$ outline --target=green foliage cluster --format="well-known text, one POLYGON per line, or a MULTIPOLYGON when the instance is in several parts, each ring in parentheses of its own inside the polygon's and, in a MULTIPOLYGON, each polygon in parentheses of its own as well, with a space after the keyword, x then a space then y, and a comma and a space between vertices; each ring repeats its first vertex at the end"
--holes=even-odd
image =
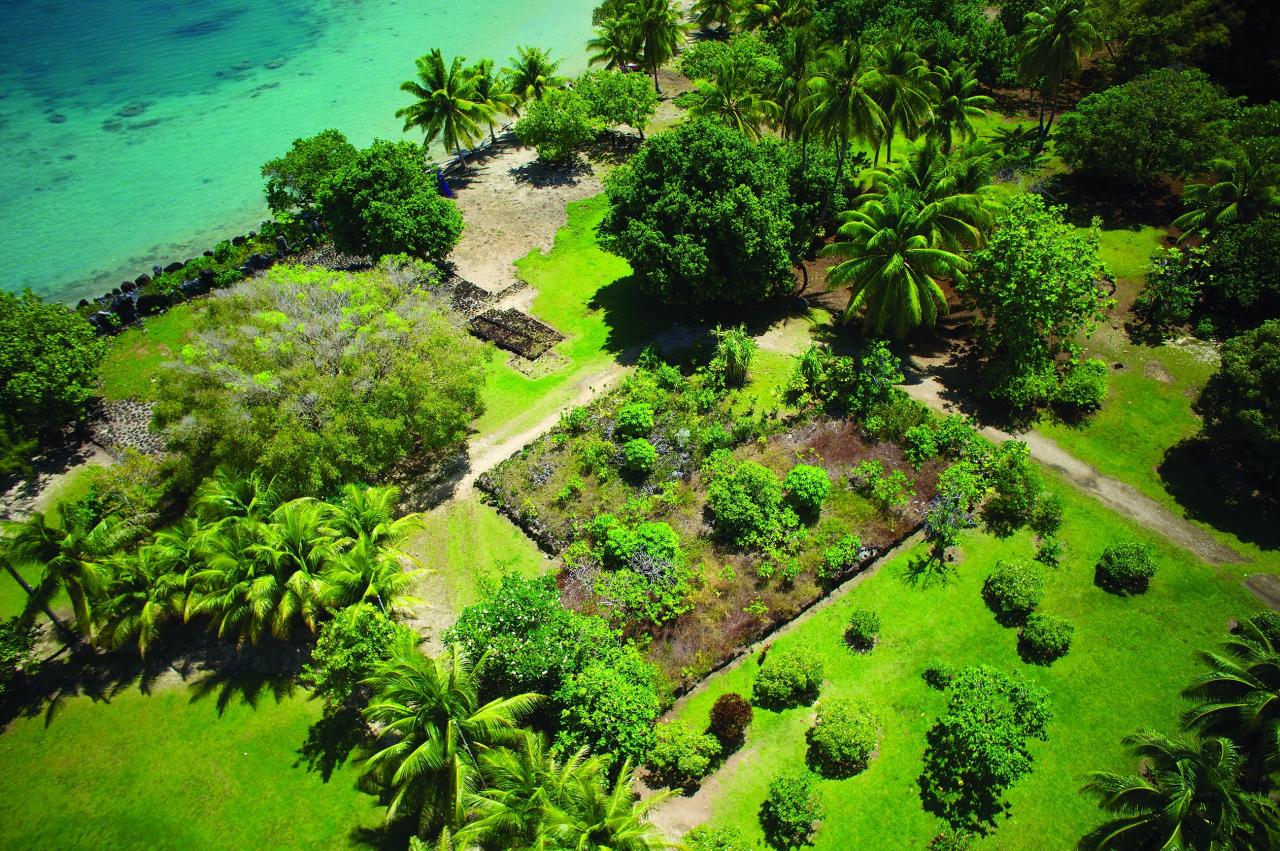
POLYGON ((824 675, 823 664, 820 658, 809 649, 798 646, 768 653, 753 683, 752 702, 765 708, 779 709, 812 701, 816 697, 824 675))
POLYGON ((1228 480, 1240 476, 1240 481, 1232 484, 1233 491, 1240 491, 1240 483, 1261 483, 1261 494, 1275 493, 1274 487, 1280 480, 1280 320, 1271 320, 1252 330, 1231 339, 1223 347, 1221 365, 1202 390, 1194 408, 1204 420, 1203 433, 1218 449, 1225 462, 1223 468, 1228 480))
POLYGON ((820 467, 801 463, 794 466, 786 475, 782 484, 787 499, 798 513, 815 515, 820 511, 830 492, 831 486, 830 478, 825 470, 820 467))
POLYGON ((745 327, 741 325, 735 328, 722 329, 718 326, 712 331, 718 342, 709 368, 711 372, 721 376, 726 386, 739 387, 746 383, 750 366, 757 349, 757 345, 754 339, 746 333, 745 327))
POLYGON ((327 129, 311 137, 295 139, 290 149, 284 156, 270 160, 262 166, 261 173, 266 182, 264 190, 268 206, 274 215, 312 214, 318 211, 320 200, 325 194, 334 176, 357 159, 357 150, 340 131, 327 129))
POLYGON ((1023 561, 999 561, 984 583, 983 593, 988 603, 1004 623, 1019 623, 1025 621, 1028 615, 1037 608, 1043 598, 1045 587, 1043 574, 1039 566, 1023 561))
POLYGON ((375 140, 371 146, 358 152, 354 159, 334 174, 321 198, 321 209, 335 244, 341 251, 375 258, 404 253, 438 262, 444 259, 458 242, 463 228, 462 216, 454 202, 439 195, 435 174, 427 172, 425 155, 421 146, 409 141, 375 140))
POLYGON ((316 268, 281 267, 210 300, 199 322, 197 340, 182 350, 180 362, 166 365, 159 375, 160 394, 153 416, 169 447, 182 453, 198 475, 222 463, 247 470, 260 466, 275 471, 277 485, 290 495, 326 493, 344 481, 376 480, 409 453, 433 454, 459 444, 469 423, 480 411, 486 349, 452 321, 419 277, 432 271, 391 262, 382 270, 352 274, 316 268))
POLYGON ((876 503, 882 513, 887 513, 904 508, 914 495, 914 488, 906 474, 899 470, 884 471, 883 463, 875 459, 868 459, 859 463, 852 472, 851 478, 856 489, 876 503))
POLYGON ((867 609, 858 608, 851 611, 845 633, 845 641, 851 647, 861 652, 867 652, 873 649, 879 638, 881 627, 881 621, 877 612, 867 609))
POLYGON ((1046 740, 1051 713, 1046 692, 1026 682, 1020 675, 981 666, 961 669, 947 688, 948 707, 928 733, 924 772, 919 780, 926 807, 944 818, 954 827, 976 829, 992 823, 1007 805, 1002 800, 1006 790, 1031 771, 1032 758, 1027 745, 1027 739, 1046 740))
POLYGON ((1066 654, 1070 648, 1074 634, 1075 627, 1065 618, 1039 612, 1033 612, 1027 618, 1019 634, 1020 648, 1024 656, 1043 664, 1048 664, 1066 654))
POLYGON ((623 447, 623 465, 625 469, 634 474, 644 476, 653 471, 657 458, 657 452, 653 444, 644 438, 636 438, 626 442, 623 447))
POLYGON ((824 579, 836 576, 858 564, 863 543, 858 535, 851 533, 845 533, 833 544, 824 550, 823 557, 823 564, 819 569, 819 577, 824 579))
POLYGON ((542 96, 530 103, 513 130, 522 144, 536 148, 539 159, 546 162, 562 163, 573 159, 584 145, 596 137, 603 128, 603 121, 595 115, 592 103, 577 90, 548 89, 542 96))
POLYGON ((1087 172, 1099 178, 1130 184, 1146 184, 1162 175, 1183 176, 1201 173, 1216 151, 1223 147, 1226 121, 1237 104, 1201 70, 1164 68, 1147 72, 1130 81, 1084 97, 1071 112, 1064 114, 1055 133, 1056 152, 1074 169, 1087 172))
POLYGON ((692 789, 710 770, 713 763, 720 755, 721 745, 715 736, 709 733, 697 733, 680 721, 658 723, 654 731, 654 740, 646 762, 651 774, 661 785, 687 790, 692 789))
POLYGON ((745 84, 756 90, 767 91, 775 85, 781 72, 778 51, 758 32, 745 31, 736 33, 726 40, 706 39, 695 42, 682 52, 680 60, 680 73, 690 80, 712 80, 726 59, 743 76, 745 84))
POLYGON ((662 709, 654 681, 657 675, 654 667, 633 650, 629 648, 610 659, 591 661, 579 672, 570 674, 553 696, 553 701, 560 709, 560 729, 556 739, 557 747, 568 753, 582 747, 596 753, 610 753, 635 760, 641 760, 652 746, 653 725, 662 709))
POLYGON ((1081 233, 1064 220, 1062 208, 1048 207, 1039 195, 1015 195, 1000 215, 986 245, 973 253, 973 270, 962 290, 968 304, 980 313, 976 321, 977 340, 988 361, 982 372, 985 394, 1021 410, 1058 402, 1076 410, 1098 407, 1105 393, 1105 363, 1093 367, 1079 361, 1079 338, 1093 333, 1110 302, 1099 286, 1106 274, 1098 255, 1098 228, 1081 233))
POLYGON ((1118 594, 1136 594, 1144 592, 1157 571, 1157 564, 1153 547, 1143 542, 1130 541, 1117 543, 1108 546, 1103 550, 1096 568, 1096 578, 1099 585, 1105 589, 1118 594))
POLYGON ((628 527, 611 514, 598 515, 590 524, 589 535, 592 544, 591 557, 605 569, 596 575, 594 583, 595 592, 620 618, 640 620, 658 626, 689 610, 697 576, 689 567, 677 535, 665 521, 644 521, 628 527))
POLYGON ((1155 257, 1145 277, 1143 288, 1132 307, 1133 313, 1141 318, 1146 325, 1159 333, 1181 326, 1189 322, 1200 303, 1208 271, 1207 248, 1196 246, 1184 250, 1172 248, 1155 257))
POLYGON ((625 438, 639 438, 648 436, 654 427, 654 411, 652 406, 643 402, 632 402, 621 407, 616 415, 614 433, 625 438))
POLYGON ((767 840, 772 847, 780 849, 790 849, 810 844, 815 822, 822 818, 825 811, 812 774, 802 768, 781 773, 771 780, 760 814, 761 823, 767 840))
POLYGON ((649 81, 643 74, 630 72, 625 73, 603 70, 585 72, 576 81, 575 90, 586 103, 591 116, 607 127, 625 125, 636 129, 643 139, 645 128, 654 115, 658 101, 658 96, 651 86, 649 81))
POLYGON ((741 743, 753 718, 753 710, 750 702, 737 693, 730 692, 720 696, 713 704, 709 714, 709 730, 723 745, 732 746, 741 743))
POLYGON ((755 846, 739 831, 734 828, 718 828, 698 827, 686 834, 683 841, 690 851, 753 851, 755 846))
POLYGON ((1017 529, 1032 522, 1043 491, 1043 479, 1037 467, 1031 461, 1029 448, 1024 442, 1011 440, 1000 445, 991 455, 985 467, 985 476, 990 489, 990 494, 983 506, 983 516, 988 528, 998 536, 1007 536, 1017 529))
POLYGON ((718 302, 753 303, 784 294, 792 285, 791 265, 812 238, 812 232, 796 228, 802 212, 796 201, 819 189, 802 186, 806 174, 784 146, 772 140, 752 141, 720 123, 709 120, 684 122, 670 131, 651 137, 633 158, 610 175, 605 184, 611 208, 600 228, 602 246, 629 261, 643 290, 668 304, 698 305, 718 302))
POLYGON ((723 449, 712 455, 703 473, 714 471, 707 486, 707 500, 717 529, 738 546, 763 549, 775 545, 798 522, 794 512, 783 504, 783 484, 771 470, 754 461, 734 462, 723 449))
POLYGON ((84 416, 87 402, 94 394, 97 369, 105 350, 91 325, 59 303, 47 302, 29 290, 19 294, 0 291, 0 474, 29 471, 29 459, 37 447, 37 441, 57 434, 65 425, 84 416))
POLYGON ((3 699, 11 684, 31 666, 34 660, 34 647, 38 632, 34 625, 28 620, 16 617, 0 621, 0 699, 3 699))
POLYGON ((373 673, 377 666, 390 658, 393 647, 408 628, 396 623, 373 604, 361 603, 342 610, 321 626, 310 660, 304 668, 300 681, 323 699, 328 707, 341 707, 367 703, 369 694, 364 683, 373 673))
POLYGON ((807 733, 808 760, 823 776, 841 778, 852 776, 864 770, 878 743, 880 720, 870 705, 864 701, 848 698, 825 698, 818 703, 816 711, 817 718, 807 733))

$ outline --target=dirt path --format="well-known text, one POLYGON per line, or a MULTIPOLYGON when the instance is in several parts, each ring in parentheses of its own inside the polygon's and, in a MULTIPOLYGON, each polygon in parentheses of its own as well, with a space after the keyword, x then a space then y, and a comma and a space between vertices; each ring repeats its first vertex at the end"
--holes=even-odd
MULTIPOLYGON (((840 600, 855 588, 879 572, 882 567, 919 544, 923 539, 923 533, 917 532, 902 541, 864 570, 848 579, 803 613, 768 636, 754 643, 735 659, 714 674, 709 676, 675 702, 660 720, 671 720, 691 699, 705 691, 712 679, 721 673, 733 670, 761 652, 766 646, 796 630, 815 615, 840 600)), ((688 831, 709 819, 719 791, 718 776, 725 776, 739 767, 750 765, 758 751, 750 741, 703 783, 693 795, 671 797, 650 812, 650 820, 669 838, 677 840, 688 831)), ((636 786, 642 797, 652 795, 655 791, 640 783, 636 786)))
POLYGON ((0 494, 0 519, 18 521, 24 520, 35 512, 43 512, 49 509, 51 500, 61 489, 63 483, 90 465, 109 466, 116 460, 103 448, 92 442, 87 442, 74 449, 58 452, 49 457, 38 460, 35 465, 36 476, 31 480, 20 480, 0 494))
MULTIPOLYGON (((1035 431, 1014 434, 988 426, 979 430, 984 436, 995 442, 1017 439, 1027 443, 1032 457, 1067 478, 1074 486, 1102 502, 1118 512, 1187 549, 1206 562, 1213 564, 1241 563, 1243 559, 1238 553, 1128 484, 1103 474, 1088 464, 1068 453, 1052 440, 1035 431)), ((916 383, 904 385, 903 389, 915 399, 939 411, 952 412, 956 410, 944 397, 944 389, 937 378, 925 372, 916 383)))

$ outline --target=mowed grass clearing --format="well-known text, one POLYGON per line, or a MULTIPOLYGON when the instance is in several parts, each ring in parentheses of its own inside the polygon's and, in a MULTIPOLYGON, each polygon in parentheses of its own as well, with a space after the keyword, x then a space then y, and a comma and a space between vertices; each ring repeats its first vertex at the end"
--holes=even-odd
POLYGON ((356 831, 381 825, 382 813, 375 798, 355 789, 359 768, 348 763, 327 782, 298 762, 297 751, 322 708, 301 689, 277 703, 263 695, 256 710, 236 698, 219 716, 216 693, 196 701, 194 688, 165 685, 148 696, 130 688, 103 703, 77 696, 60 703, 47 727, 44 716, 18 719, 0 738, 0 793, 8 803, 0 811, 0 845, 9 848, 113 849, 154 848, 336 848, 358 846, 356 831))
MULTIPOLYGON (((1077 628, 1071 652, 1048 668, 1024 663, 1017 654, 1017 630, 1001 627, 981 598, 981 585, 998 559, 1031 556, 1034 545, 1025 531, 1003 541, 977 531, 965 535, 960 561, 947 584, 913 582, 908 564, 922 549, 900 556, 774 642, 774 649, 801 645, 813 648, 824 660, 826 677, 821 696, 854 696, 868 699, 884 719, 879 752, 867 770, 850 779, 821 781, 820 788, 827 815, 816 838, 817 849, 922 849, 944 823, 921 807, 918 784, 927 731, 945 707, 945 696, 924 684, 920 673, 935 660, 958 666, 985 664, 1021 673, 1050 692, 1054 716, 1047 743, 1033 742, 1034 772, 1012 789, 1010 817, 975 848, 1069 848, 1101 818, 1092 800, 1077 793, 1083 773, 1096 769, 1131 770, 1120 743, 1121 737, 1144 725, 1173 731, 1181 705, 1177 694, 1199 668, 1194 652, 1213 647, 1224 637, 1229 618, 1245 616, 1258 605, 1244 590, 1180 550, 1153 537, 1055 479, 1049 485, 1065 499, 1066 512, 1061 537, 1068 551, 1061 567, 1047 572, 1048 591, 1040 610, 1069 618, 1077 628), (1118 599, 1093 585, 1093 566, 1103 546, 1119 539, 1148 539, 1160 553, 1160 571, 1147 595, 1118 599), (847 649, 842 638, 851 608, 875 609, 883 623, 881 644, 864 656, 847 649)), ((757 709, 741 758, 711 778, 711 824, 737 826, 754 840, 763 840, 757 816, 770 780, 780 771, 803 764, 813 707, 804 706, 779 712, 757 709)), ((701 731, 713 700, 731 690, 747 695, 759 666, 754 655, 738 667, 715 676, 676 715, 701 731)))
POLYGON ((144 319, 142 328, 131 328, 110 339, 106 356, 99 370, 102 396, 108 401, 131 399, 151 401, 155 398, 154 379, 161 364, 176 358, 192 330, 201 309, 198 302, 187 302, 172 307, 160 314, 144 319))

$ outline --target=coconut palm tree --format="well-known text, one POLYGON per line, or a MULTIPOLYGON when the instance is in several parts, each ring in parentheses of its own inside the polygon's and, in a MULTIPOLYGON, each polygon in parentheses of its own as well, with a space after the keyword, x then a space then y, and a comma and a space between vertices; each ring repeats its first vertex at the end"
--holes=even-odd
MULTIPOLYGON (((886 161, 891 161, 893 138, 897 130, 902 130, 909 139, 914 139, 920 129, 931 116, 933 104, 937 95, 927 63, 904 36, 899 35, 876 48, 871 59, 874 70, 873 95, 885 116, 883 139, 886 145, 886 161)), ((878 162, 879 140, 874 155, 878 162)))
POLYGON ((50 525, 43 513, 37 511, 21 523, 7 522, 4 527, 6 557, 15 567, 27 564, 43 565, 43 575, 28 599, 28 612, 41 607, 49 614, 48 603, 60 589, 67 593, 74 613, 75 627, 79 634, 91 640, 93 636, 93 608, 103 589, 102 563, 110 556, 138 538, 145 530, 145 517, 123 518, 113 515, 94 517, 80 506, 63 503, 58 505, 59 526, 50 525))
POLYGON ((718 31, 720 35, 726 34, 736 16, 738 4, 735 0, 696 0, 690 10, 693 20, 704 30, 711 30, 713 24, 719 24, 718 31))
POLYGON ((809 94, 805 100, 805 108, 808 113, 808 130, 833 144, 836 151, 836 166, 835 185, 840 186, 846 156, 851 141, 879 138, 887 124, 887 118, 873 96, 873 89, 876 82, 874 72, 869 69, 861 42, 847 40, 840 45, 828 49, 819 62, 817 74, 809 80, 809 94))
POLYGON ((959 137, 963 142, 977 139, 977 130, 972 121, 986 116, 986 109, 995 104, 991 97, 978 93, 979 84, 972 66, 957 62, 948 67, 935 70, 933 83, 937 92, 937 99, 928 131, 930 136, 941 140, 942 152, 948 154, 952 151, 953 137, 959 137))
POLYGON ((463 146, 470 147, 482 136, 480 122, 490 120, 492 113, 479 96, 474 70, 467 68, 463 57, 456 57, 447 66, 440 50, 435 49, 417 60, 417 79, 404 81, 399 89, 413 96, 415 102, 396 111, 396 117, 404 119, 404 132, 419 128, 424 136, 424 144, 429 145, 439 138, 447 149, 454 150, 465 164, 463 146))
POLYGON ((535 47, 517 46, 517 56, 510 58, 511 65, 507 70, 511 79, 510 89, 516 96, 519 105, 538 99, 549 89, 562 88, 566 82, 565 78, 556 74, 561 62, 552 58, 550 51, 535 47))
POLYGON ((512 90, 508 73, 495 71, 493 60, 487 58, 466 69, 465 74, 474 80, 476 101, 484 107, 486 120, 492 142, 496 142, 495 125, 495 118, 500 115, 515 115, 518 98, 512 90))
POLYGON ((257 470, 243 476, 229 467, 219 466, 211 477, 202 482, 195 494, 194 505, 198 516, 208 521, 217 521, 227 518, 247 518, 261 520, 268 516, 281 502, 280 494, 274 479, 265 480, 257 470))
POLYGON ((625 18, 611 17, 602 21, 600 26, 596 28, 595 35, 586 45, 590 52, 589 65, 594 66, 602 63, 607 70, 625 69, 638 59, 640 51, 639 41, 635 28, 625 18))
POLYGON ((480 704, 478 685, 471 662, 457 646, 451 646, 441 658, 432 660, 420 652, 416 635, 401 635, 389 660, 379 665, 367 682, 376 694, 364 714, 379 729, 379 740, 366 764, 368 777, 390 792, 387 822, 412 818, 421 834, 429 836, 462 823, 468 795, 487 784, 481 759, 491 748, 517 742, 520 736, 517 724, 536 707, 541 698, 531 692, 480 704))
POLYGON ((1143 765, 1139 774, 1123 775, 1107 772, 1092 772, 1082 790, 1099 796, 1099 807, 1116 817, 1096 829, 1082 844, 1100 851, 1135 849, 1216 849, 1275 848, 1277 812, 1274 802, 1264 796, 1242 791, 1235 779, 1241 756, 1233 743, 1222 737, 1194 740, 1172 738, 1150 731, 1142 731, 1123 740, 1143 765))
POLYGON ((584 751, 571 756, 562 764, 549 752, 545 739, 540 735, 530 733, 523 736, 517 746, 490 749, 481 758, 485 780, 484 788, 467 796, 468 824, 458 832, 458 842, 489 848, 527 848, 536 846, 548 808, 557 799, 565 785, 562 778, 579 769, 585 759, 584 751))
POLYGON ((366 536, 379 546, 395 547, 409 535, 422 527, 423 519, 422 514, 412 513, 397 517, 400 490, 393 486, 363 486, 348 483, 342 489, 339 499, 333 505, 333 511, 328 524, 340 548, 366 536))
POLYGON ((173 563, 168 547, 149 545, 141 548, 135 554, 119 554, 107 562, 104 599, 98 608, 100 622, 99 639, 113 649, 134 642, 144 658, 165 624, 183 617, 189 588, 189 574, 173 563))
POLYGON ((685 20, 679 5, 673 0, 635 0, 630 5, 624 19, 633 32, 638 45, 640 62, 652 75, 656 92, 661 93, 658 78, 658 69, 677 54, 690 26, 685 20))
POLYGON ((1261 789, 1266 778, 1280 767, 1280 649, 1252 623, 1241 624, 1240 633, 1225 643, 1221 652, 1206 652, 1199 654, 1210 669, 1194 681, 1182 694, 1198 702, 1182 717, 1185 726, 1202 734, 1219 735, 1231 738, 1248 758, 1245 768, 1245 785, 1256 790, 1261 789))
POLYGON ((887 328, 898 338, 917 325, 932 326, 939 315, 947 313, 947 301, 937 281, 940 276, 960 277, 969 266, 965 258, 938 245, 933 222, 911 198, 897 191, 884 195, 867 196, 858 208, 844 213, 836 241, 822 250, 822 255, 844 258, 826 274, 829 286, 851 286, 851 300, 843 318, 846 322, 861 308, 865 308, 864 324, 868 332, 881 336, 887 328))
POLYGON ((752 89, 747 76, 732 59, 726 56, 718 64, 714 81, 695 80, 693 95, 688 109, 690 116, 695 118, 708 117, 717 119, 750 138, 760 138, 762 124, 779 116, 778 105, 752 89))
POLYGON ((1053 0, 1038 10, 1027 13, 1019 44, 1019 67, 1023 80, 1029 84, 1039 84, 1041 94, 1039 146, 1043 146, 1055 117, 1061 83, 1079 76, 1083 58, 1103 41, 1092 21, 1085 0, 1053 0))
POLYGON ((1190 183, 1184 188, 1183 203, 1190 209, 1174 221, 1174 226, 1183 229, 1180 242, 1194 235, 1209 235, 1222 226, 1234 223, 1248 223, 1268 214, 1280 212, 1280 164, 1268 159, 1255 148, 1238 148, 1230 159, 1214 159, 1209 168, 1223 178, 1214 183, 1190 183))
POLYGON ((909 155, 906 163, 895 169, 880 168, 870 171, 872 189, 882 194, 895 194, 905 199, 918 209, 921 219, 930 225, 932 243, 956 251, 976 247, 1000 206, 989 183, 990 157, 980 153, 970 156, 967 151, 951 157, 943 155, 936 141, 928 140, 909 155))
POLYGON ((758 0, 754 2, 747 0, 743 7, 739 17, 739 26, 745 30, 775 30, 786 28, 802 27, 808 24, 814 13, 810 0, 758 0))
POLYGON ((810 28, 788 30, 779 52, 780 73, 777 77, 776 87, 772 93, 774 102, 778 105, 781 128, 784 139, 802 141, 802 151, 807 152, 807 97, 809 93, 808 82, 813 75, 813 66, 819 55, 819 44, 816 36, 810 28))
POLYGON ((419 602, 405 593, 427 572, 422 566, 406 571, 404 563, 408 558, 395 549, 377 543, 369 536, 361 536, 350 547, 339 553, 331 556, 328 567, 323 574, 325 601, 330 608, 341 608, 364 602, 376 603, 383 613, 388 615, 407 604, 419 602))
POLYGON ((576 768, 562 776, 558 795, 546 812, 542 833, 550 842, 544 843, 545 847, 582 849, 586 851, 655 851, 680 847, 666 839, 645 817, 647 812, 671 795, 670 791, 637 802, 634 791, 635 779, 630 760, 625 760, 610 783, 608 764, 603 757, 587 758, 576 768))

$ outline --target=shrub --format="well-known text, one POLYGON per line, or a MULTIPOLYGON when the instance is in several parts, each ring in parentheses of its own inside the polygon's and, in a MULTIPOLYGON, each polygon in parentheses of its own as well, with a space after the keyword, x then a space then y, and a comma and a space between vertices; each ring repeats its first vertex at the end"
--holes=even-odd
POLYGON ((866 416, 875 408, 887 404, 898 392, 895 386, 904 381, 900 360, 891 352, 887 341, 876 340, 871 343, 858 360, 857 370, 848 395, 847 404, 853 412, 866 416))
POLYGON ((974 833, 950 827, 948 827, 932 837, 928 846, 928 851, 968 851, 972 846, 974 833))
POLYGON ((363 706, 360 696, 367 693, 362 684, 372 674, 379 663, 390 658, 393 647, 407 628, 396 624, 373 605, 361 604, 340 610, 321 627, 310 661, 303 669, 301 682, 324 699, 328 706, 335 707, 353 703, 363 706))
POLYGON ((1057 494, 1047 493, 1042 495, 1037 499, 1029 524, 1030 528, 1038 535, 1044 538, 1050 537, 1056 534, 1060 527, 1064 510, 1063 499, 1057 494))
POLYGON ((1056 567, 1060 564, 1063 553, 1063 545, 1059 539, 1049 536, 1041 539, 1034 560, 1051 567, 1056 567))
POLYGON ((1074 626, 1064 618, 1037 612, 1030 614, 1020 632, 1020 650, 1025 658, 1045 664, 1049 663, 1066 654, 1070 647, 1074 632, 1074 626))
POLYGON ((810 844, 815 822, 823 817, 823 809, 812 775, 806 771, 793 770, 781 773, 770 782, 767 795, 760 812, 761 823, 768 843, 776 848, 787 849, 810 844))
POLYGON ((584 406, 578 405, 562 413, 559 423, 559 428, 563 431, 570 434, 580 434, 585 431, 591 420, 590 411, 584 406))
POLYGON ((716 737, 709 734, 697 734, 681 721, 659 723, 655 729, 653 746, 649 752, 647 764, 653 776, 663 785, 675 788, 689 789, 708 773, 713 760, 720 755, 721 747, 716 737))
POLYGON ((631 646, 588 665, 579 673, 569 676, 553 697, 555 705, 560 707, 560 729, 555 741, 561 752, 572 752, 585 747, 596 753, 611 753, 634 760, 642 760, 652 744, 652 727, 662 709, 656 686, 658 671, 631 646))
POLYGON ((1099 585, 1106 590, 1119 594, 1135 594, 1144 592, 1157 569, 1153 548, 1149 544, 1141 542, 1124 542, 1110 545, 1104 549, 1096 568, 1096 579, 1099 585))
POLYGON ((1024 561, 998 561, 995 569, 988 577, 984 585, 984 597, 1003 623, 1019 623, 1039 605, 1044 593, 1044 580, 1040 569, 1024 561))
MULTIPOLYGON (((262 177, 266 180, 265 193, 269 209, 275 214, 309 211, 313 210, 336 172, 353 162, 357 155, 357 149, 337 130, 327 129, 311 137, 295 139, 289 151, 282 157, 268 161, 261 168, 262 177)), ((232 244, 224 241, 215 248, 214 259, 224 262, 231 256, 232 244)))
POLYGON ((721 828, 713 829, 705 827, 698 827, 686 834, 684 838, 684 842, 689 851, 754 851, 755 846, 739 831, 734 828, 721 828))
POLYGON ((953 681, 960 670, 948 663, 940 661, 933 661, 928 664, 922 673, 922 678, 929 687, 938 690, 945 690, 953 681))
POLYGON ((881 511, 887 512, 905 507, 914 495, 914 488, 903 472, 899 470, 893 470, 888 474, 877 479, 871 486, 871 498, 879 504, 881 511))
POLYGON ((628 471, 640 475, 646 475, 652 471, 655 465, 657 457, 657 452, 654 446, 645 438, 636 438, 628 441, 623 448, 623 465, 628 471))
POLYGON ((849 777, 863 770, 876 747, 879 731, 879 720, 868 704, 862 701, 835 698, 820 701, 817 708, 817 718, 807 735, 809 760, 824 776, 839 778, 849 777))
POLYGON ((1225 466, 1226 477, 1261 483, 1260 494, 1274 501, 1278 492, 1274 485, 1280 482, 1280 320, 1269 320, 1255 329, 1228 340, 1223 346, 1221 366, 1205 385, 1194 407, 1204 420, 1203 434, 1232 461, 1225 466))
POLYGON ((779 709, 808 702, 816 697, 824 675, 823 665, 819 657, 809 648, 797 646, 783 650, 769 652, 754 681, 752 699, 755 704, 766 707, 779 709))
POLYGON ((1099 359, 1090 359, 1072 363, 1053 395, 1052 400, 1055 404, 1079 411, 1095 410, 1100 407, 1107 394, 1107 379, 1108 371, 1106 363, 1099 359))
POLYGON ((741 742, 752 720, 753 712, 751 704, 739 694, 731 692, 718 697, 710 710, 709 725, 710 731, 724 744, 729 745, 741 742))
POLYGON ((768 543, 775 536, 781 521, 782 487, 773 471, 755 462, 745 461, 733 465, 727 473, 713 479, 707 490, 708 504, 714 516, 716 527, 741 547, 768 543))
POLYGON ((623 406, 618 412, 615 422, 615 434, 627 438, 634 438, 645 437, 652 431, 654 424, 654 412, 651 406, 641 403, 633 403, 623 406))
POLYGON ((936 438, 935 431, 926 423, 909 428, 905 433, 903 447, 904 453, 912 465, 918 470, 923 463, 939 454, 939 449, 936 438))
POLYGON ((830 491, 831 484, 828 474, 821 468, 805 464, 797 464, 787 474, 783 482, 783 486, 788 498, 797 511, 813 514, 818 514, 830 491))
POLYGON ((627 125, 636 129, 643 135, 644 129, 655 112, 658 96, 646 74, 640 73, 619 73, 607 70, 597 70, 584 73, 578 78, 575 89, 587 103, 592 115, 608 126, 627 125))
POLYGON ((855 649, 863 652, 870 651, 877 642, 881 627, 880 618, 876 612, 865 609, 854 609, 850 615, 849 623, 845 632, 845 639, 848 644, 855 649))
POLYGON ((1192 247, 1187 249, 1172 248, 1155 258, 1145 277, 1142 291, 1135 300, 1131 310, 1150 327, 1160 331, 1187 324, 1200 302, 1205 280, 1208 276, 1207 248, 1192 247))
POLYGON ((837 542, 824 551, 824 560, 818 571, 819 578, 824 579, 838 575, 849 568, 858 564, 862 543, 859 537, 851 533, 844 533, 837 542))
POLYGON ((978 452, 984 443, 966 416, 956 414, 944 416, 939 422, 934 432, 934 438, 939 454, 957 460, 969 458, 978 452))
POLYGON ((523 145, 535 147, 539 160, 546 162, 565 162, 573 159, 581 148, 598 135, 604 122, 593 114, 591 105, 578 91, 552 88, 545 91, 542 96, 528 104, 523 115, 512 130, 523 145))
POLYGON ((983 516, 989 530, 1004 538, 1031 521, 1043 486, 1041 475, 1030 459, 1028 445, 1020 441, 1008 440, 996 449, 987 465, 986 476, 992 492, 983 507, 983 516))
POLYGON ((713 373, 722 375, 726 386, 734 387, 744 385, 747 379, 750 366, 757 349, 757 342, 746 333, 744 325, 725 330, 717 326, 713 332, 717 342, 711 366, 713 373))

